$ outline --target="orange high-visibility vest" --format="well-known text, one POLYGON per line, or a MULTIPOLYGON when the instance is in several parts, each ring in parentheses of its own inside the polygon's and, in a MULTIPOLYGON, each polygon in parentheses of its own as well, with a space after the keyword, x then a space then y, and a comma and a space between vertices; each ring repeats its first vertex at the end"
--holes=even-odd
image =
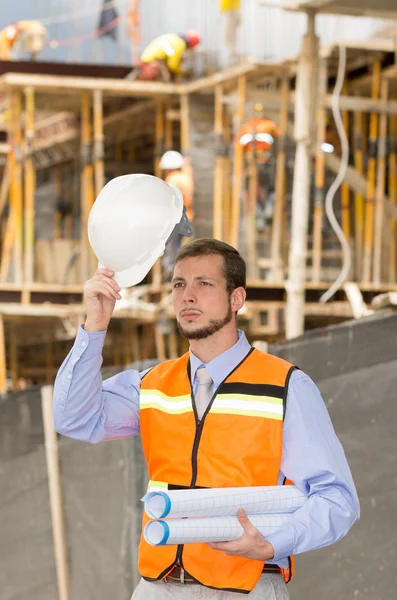
MULTIPOLYGON (((151 482, 168 484, 168 489, 201 487, 212 488, 277 485, 281 465, 283 422, 289 377, 295 367, 283 360, 252 348, 245 358, 228 376, 217 390, 201 420, 198 420, 192 397, 189 354, 157 365, 141 380, 140 413, 141 437, 151 482)), ((188 574, 203 585, 218 589, 248 593, 257 584, 264 566, 264 562, 226 554, 212 549, 203 543, 185 545, 151 546, 141 536, 138 565, 141 576, 149 580, 160 580, 176 565, 182 566, 188 574)), ((284 570, 285 581, 291 580, 293 568, 290 558, 290 568, 284 570)), ((143 526, 150 520, 144 515, 143 526)))

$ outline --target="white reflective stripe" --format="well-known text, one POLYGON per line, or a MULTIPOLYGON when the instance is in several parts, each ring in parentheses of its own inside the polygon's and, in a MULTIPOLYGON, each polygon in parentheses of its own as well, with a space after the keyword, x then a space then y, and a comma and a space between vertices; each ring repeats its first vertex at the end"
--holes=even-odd
POLYGON ((265 403, 283 407, 283 399, 275 397, 267 396, 259 396, 244 394, 234 394, 231 393, 227 394, 218 394, 215 401, 224 400, 242 401, 244 404, 249 401, 265 403))
POLYGON ((168 413, 175 413, 188 412, 193 410, 192 407, 191 399, 184 397, 179 397, 183 399, 170 398, 166 399, 164 397, 154 394, 145 394, 140 397, 140 409, 149 408, 158 408, 158 409, 168 413))
POLYGON ((143 396, 154 396, 159 397, 172 402, 178 402, 182 400, 190 400, 191 396, 188 394, 177 396, 168 396, 160 391, 154 388, 150 389, 142 389, 141 387, 140 395, 143 396))
POLYGON ((260 413, 283 416, 283 408, 282 404, 275 404, 260 400, 255 401, 249 400, 237 400, 230 398, 216 398, 211 410, 214 412, 227 412, 230 410, 237 411, 241 414, 260 413))

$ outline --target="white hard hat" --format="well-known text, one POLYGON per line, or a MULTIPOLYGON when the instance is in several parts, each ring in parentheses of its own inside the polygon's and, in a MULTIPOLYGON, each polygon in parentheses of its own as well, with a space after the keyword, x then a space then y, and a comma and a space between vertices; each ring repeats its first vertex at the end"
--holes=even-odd
POLYGON ((170 170, 179 169, 183 167, 185 160, 181 153, 174 151, 168 151, 163 154, 160 163, 160 168, 164 170, 170 170))
POLYGON ((158 258, 163 254, 167 242, 175 231, 187 236, 192 235, 193 229, 186 216, 181 192, 177 187, 166 183, 161 179, 145 174, 132 174, 114 178, 106 184, 99 194, 90 212, 88 222, 88 235, 91 246, 100 263, 100 267, 106 267, 115 271, 114 278, 121 287, 130 287, 142 281, 158 258))

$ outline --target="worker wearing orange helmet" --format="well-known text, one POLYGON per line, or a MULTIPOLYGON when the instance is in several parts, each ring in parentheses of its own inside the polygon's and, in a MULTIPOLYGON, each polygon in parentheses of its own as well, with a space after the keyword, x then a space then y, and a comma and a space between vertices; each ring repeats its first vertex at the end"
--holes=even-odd
POLYGON ((279 135, 277 125, 271 120, 263 117, 261 118, 254 118, 244 122, 240 130, 238 142, 243 146, 244 153, 250 157, 254 152, 256 162, 263 163, 267 162, 271 153, 275 141, 279 135))
POLYGON ((181 66, 184 54, 188 50, 195 48, 201 42, 201 36, 196 30, 190 30, 183 34, 170 33, 162 35, 156 38, 146 47, 141 56, 141 69, 137 79, 142 80, 154 80, 173 81, 175 77, 183 74, 183 70, 181 66))

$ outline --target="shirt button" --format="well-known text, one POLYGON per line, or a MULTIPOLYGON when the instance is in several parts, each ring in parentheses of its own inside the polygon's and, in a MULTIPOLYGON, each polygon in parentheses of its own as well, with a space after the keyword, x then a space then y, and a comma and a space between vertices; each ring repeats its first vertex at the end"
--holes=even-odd
POLYGON ((70 374, 68 374, 67 378, 69 381, 72 377, 72 375, 70 374))
POLYGON ((85 347, 87 344, 84 340, 81 344, 82 347, 85 347))

